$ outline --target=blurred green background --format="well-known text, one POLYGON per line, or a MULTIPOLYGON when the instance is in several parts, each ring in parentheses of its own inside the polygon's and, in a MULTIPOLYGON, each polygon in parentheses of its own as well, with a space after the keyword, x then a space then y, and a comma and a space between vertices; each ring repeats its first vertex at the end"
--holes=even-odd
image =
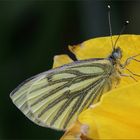
POLYGON ((9 97, 10 92, 21 82, 27 78, 39 73, 47 70, 51 68, 53 61, 53 57, 57 54, 68 53, 67 47, 70 43, 72 45, 80 43, 88 39, 96 37, 105 36, 109 35, 109 31, 107 13, 107 4, 111 4, 111 10, 112 26, 113 34, 118 34, 118 33, 122 27, 125 20, 130 20, 130 24, 125 31, 125 33, 136 34, 140 34, 140 1, 97 1, 94 0, 90 1, 86 0, 80 1, 81 0, 75 1, 56 1, 52 0, 48 1, 29 1, 25 0, 25 1, 20 0, 14 1, 2 1, 0 0, 0 80, 0 140, 9 139, 35 139, 58 140, 64 132, 58 132, 54 130, 47 128, 43 128, 38 126, 34 124, 25 117, 12 103, 9 97))

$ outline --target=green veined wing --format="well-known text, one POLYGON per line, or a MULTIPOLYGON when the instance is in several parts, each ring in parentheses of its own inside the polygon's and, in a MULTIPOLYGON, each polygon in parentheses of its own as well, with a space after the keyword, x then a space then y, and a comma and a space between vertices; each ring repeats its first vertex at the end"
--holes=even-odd
POLYGON ((13 102, 27 117, 35 123, 41 126, 55 128, 53 129, 63 130, 67 129, 70 125, 72 123, 76 120, 78 114, 83 110, 89 107, 93 103, 98 101, 103 93, 111 89, 113 84, 115 80, 111 80, 111 73, 114 72, 114 68, 111 62, 107 59, 92 59, 88 60, 77 61, 67 65, 53 69, 35 76, 27 80, 17 87, 10 95, 13 102))

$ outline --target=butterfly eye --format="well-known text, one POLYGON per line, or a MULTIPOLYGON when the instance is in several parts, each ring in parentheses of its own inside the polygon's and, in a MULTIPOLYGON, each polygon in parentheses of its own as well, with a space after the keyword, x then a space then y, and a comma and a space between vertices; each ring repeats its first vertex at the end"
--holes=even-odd
POLYGON ((113 56, 116 60, 118 57, 118 53, 116 51, 114 54, 113 52, 113 56))
POLYGON ((121 53, 119 52, 114 52, 113 54, 113 58, 116 59, 120 59, 121 57, 121 53))

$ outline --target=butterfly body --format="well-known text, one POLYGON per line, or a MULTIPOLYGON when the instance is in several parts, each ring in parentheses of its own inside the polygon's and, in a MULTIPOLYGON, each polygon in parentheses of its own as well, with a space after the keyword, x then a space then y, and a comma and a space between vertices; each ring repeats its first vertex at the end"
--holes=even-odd
POLYGON ((62 66, 48 71, 40 74, 28 79, 16 88, 10 95, 11 98, 15 105, 32 121, 40 126, 49 127, 59 130, 64 130, 68 128, 76 119, 79 113, 90 106, 90 105, 99 101, 102 94, 110 90, 118 84, 120 80, 120 60, 122 56, 121 48, 115 48, 109 57, 105 58, 101 58, 85 60, 81 60, 68 64, 62 66))

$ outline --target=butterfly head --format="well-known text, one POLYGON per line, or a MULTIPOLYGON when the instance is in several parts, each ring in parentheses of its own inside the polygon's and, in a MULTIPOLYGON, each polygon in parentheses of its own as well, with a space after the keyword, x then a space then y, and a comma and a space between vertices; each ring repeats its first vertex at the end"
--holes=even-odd
POLYGON ((122 52, 121 48, 117 47, 118 48, 114 48, 112 52, 112 53, 109 58, 114 62, 115 62, 121 59, 122 57, 122 52))

